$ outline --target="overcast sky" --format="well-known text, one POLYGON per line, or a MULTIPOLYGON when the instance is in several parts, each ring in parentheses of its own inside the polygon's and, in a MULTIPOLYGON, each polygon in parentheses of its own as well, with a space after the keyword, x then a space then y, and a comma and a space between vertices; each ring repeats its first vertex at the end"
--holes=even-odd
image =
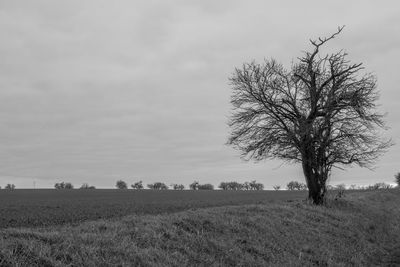
MULTIPOLYGON (((329 43, 329 49, 345 49, 353 62, 363 62, 367 70, 377 75, 381 99, 381 111, 388 112, 387 121, 391 129, 386 133, 399 143, 400 125, 399 91, 400 77, 400 3, 396 1, 220 1, 211 0, 195 1, 98 1, 34 1, 0 0, 0 186, 13 182, 18 188, 29 187, 51 187, 58 181, 71 182, 78 187, 84 182, 100 187, 113 187, 119 178, 130 184, 141 179, 145 184, 157 181, 188 184, 194 180, 218 185, 220 181, 256 179, 268 188, 277 184, 284 185, 291 180, 304 181, 300 165, 281 165, 281 161, 244 162, 239 158, 239 152, 225 145, 229 132, 227 124, 230 112, 230 89, 228 79, 235 67, 250 61, 273 57, 288 67, 303 51, 311 48, 307 40, 332 34, 339 25, 347 25, 341 35, 329 43)), ((331 184, 342 183, 364 185, 380 182, 393 182, 393 175, 400 171, 400 156, 399 145, 395 145, 378 163, 375 171, 357 168, 332 173, 331 184)))

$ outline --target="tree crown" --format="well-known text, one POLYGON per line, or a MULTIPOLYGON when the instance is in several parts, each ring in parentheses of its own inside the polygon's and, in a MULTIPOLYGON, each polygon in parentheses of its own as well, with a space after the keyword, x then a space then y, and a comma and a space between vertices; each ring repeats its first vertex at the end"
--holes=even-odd
POLYGON ((378 94, 375 75, 368 73, 362 73, 363 67, 361 63, 352 64, 347 58, 347 54, 342 51, 320 57, 320 48, 342 31, 342 27, 330 37, 310 41, 313 48, 311 52, 306 52, 288 71, 274 59, 265 60, 263 64, 252 62, 236 69, 230 80, 233 90, 231 100, 233 111, 229 124, 232 130, 228 143, 242 151, 242 156, 246 159, 262 160, 268 158, 277 158, 292 162, 303 162, 306 153, 312 153, 314 162, 319 166, 328 167, 355 164, 368 167, 392 144, 391 140, 381 138, 380 131, 386 129, 382 114, 377 111, 378 94))

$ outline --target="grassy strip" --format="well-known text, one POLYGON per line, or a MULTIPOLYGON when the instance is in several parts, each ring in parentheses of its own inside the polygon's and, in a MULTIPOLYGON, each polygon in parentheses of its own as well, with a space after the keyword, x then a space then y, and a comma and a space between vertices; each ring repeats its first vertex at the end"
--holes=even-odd
POLYGON ((365 192, 350 195, 337 201, 331 201, 327 207, 317 207, 298 201, 284 204, 278 203, 210 208, 186 211, 172 214, 129 216, 119 220, 86 222, 78 226, 60 226, 31 229, 6 229, 0 231, 0 266, 16 265, 21 266, 159 266, 219 266, 223 265, 270 266, 352 266, 390 265, 400 264, 400 190, 365 192))

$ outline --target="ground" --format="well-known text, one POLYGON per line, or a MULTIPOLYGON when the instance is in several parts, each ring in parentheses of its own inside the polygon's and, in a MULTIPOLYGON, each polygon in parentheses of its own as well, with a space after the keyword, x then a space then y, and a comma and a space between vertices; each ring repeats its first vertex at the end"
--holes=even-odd
POLYGON ((192 208, 183 211, 154 214, 131 215, 110 219, 103 219, 78 223, 26 228, 4 228, 0 230, 0 266, 7 266, 133 266, 311 266, 400 266, 400 190, 378 190, 349 193, 336 201, 332 196, 326 206, 314 206, 301 199, 285 200, 254 204, 230 205, 216 207, 192 208))

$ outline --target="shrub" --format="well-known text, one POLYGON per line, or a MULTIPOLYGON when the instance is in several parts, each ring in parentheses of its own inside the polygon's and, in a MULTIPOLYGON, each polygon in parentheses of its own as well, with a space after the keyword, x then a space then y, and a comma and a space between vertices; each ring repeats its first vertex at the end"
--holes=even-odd
POLYGON ((199 184, 198 186, 198 190, 214 190, 214 186, 211 184, 199 184))
POLYGON ((4 189, 10 190, 14 190, 15 189, 15 185, 13 184, 7 184, 4 189))
POLYGON ((156 182, 152 184, 148 184, 147 186, 149 189, 158 190, 167 190, 168 188, 168 186, 163 183, 159 182, 156 182))
POLYGON ((128 187, 127 188, 127 183, 125 181, 119 180, 116 182, 116 188, 119 189, 127 189, 128 187))
POLYGON ((140 190, 144 188, 142 182, 143 181, 138 181, 140 182, 136 182, 130 186, 134 189, 139 190, 140 190))
POLYGON ((396 174, 395 177, 395 182, 396 182, 398 187, 400 187, 400 172, 396 174))

